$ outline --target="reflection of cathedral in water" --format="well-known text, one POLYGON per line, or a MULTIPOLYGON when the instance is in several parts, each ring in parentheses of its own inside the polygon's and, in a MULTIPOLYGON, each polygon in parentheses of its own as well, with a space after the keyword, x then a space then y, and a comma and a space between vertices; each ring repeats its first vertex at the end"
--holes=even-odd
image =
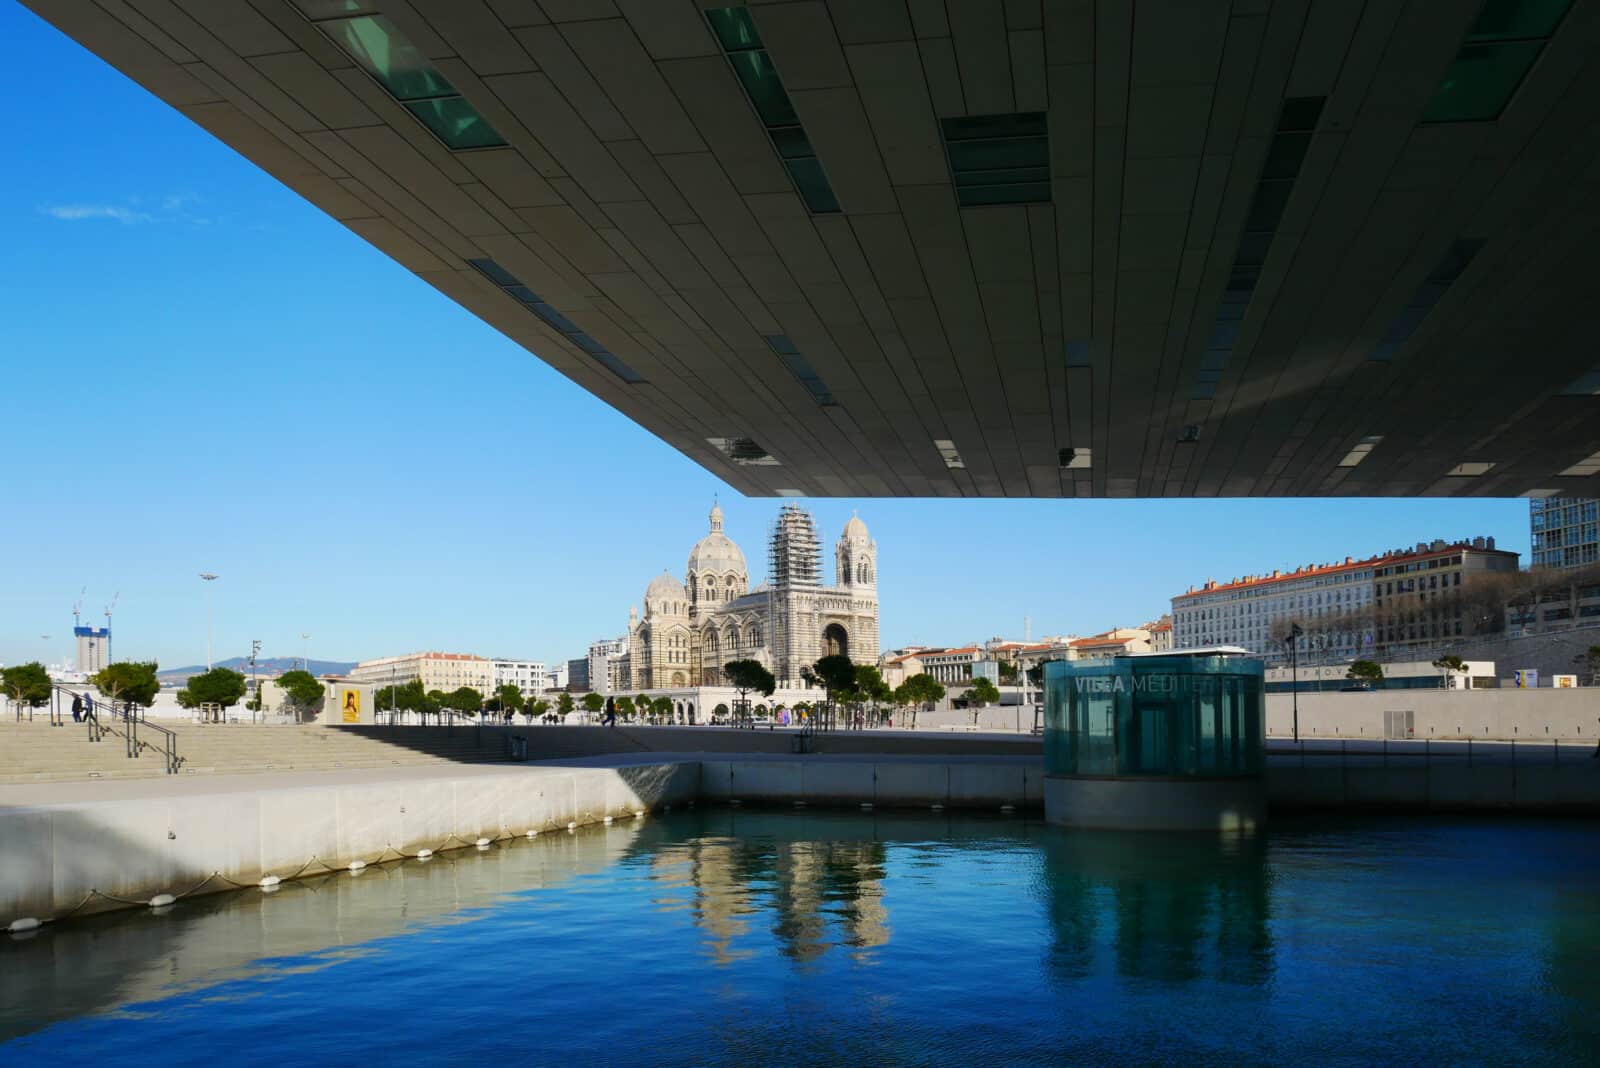
POLYGON ((708 956, 720 965, 750 956, 752 949, 739 947, 763 913, 771 915, 771 930, 782 954, 799 962, 815 960, 835 946, 848 947, 858 961, 870 960, 870 951, 890 941, 882 886, 886 849, 882 842, 767 841, 709 837, 658 850, 653 861, 655 877, 661 884, 689 886, 695 924, 705 933, 708 956))
POLYGON ((1262 842, 1165 837, 1147 842, 1121 835, 1092 833, 1044 836, 1051 927, 1050 971, 1061 979, 1077 979, 1105 972, 1108 962, 1097 957, 1108 951, 1117 973, 1128 978, 1179 982, 1203 978, 1247 985, 1264 985, 1273 974, 1273 947, 1269 930, 1270 878, 1262 842))

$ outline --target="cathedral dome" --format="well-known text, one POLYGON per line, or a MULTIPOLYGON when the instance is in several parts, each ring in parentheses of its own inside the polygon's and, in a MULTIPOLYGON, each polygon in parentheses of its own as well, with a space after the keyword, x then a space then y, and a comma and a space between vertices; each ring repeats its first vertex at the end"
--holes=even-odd
POLYGON ((851 519, 844 525, 842 540, 859 541, 863 542, 870 540, 867 526, 858 516, 852 515, 851 519))
POLYGON ((686 601, 688 596, 685 587, 667 572, 664 571, 649 584, 645 594, 645 600, 647 604, 670 600, 686 601))
POLYGON ((710 515, 710 532, 694 545, 688 557, 687 570, 691 575, 702 574, 720 574, 732 572, 742 575, 746 573, 747 567, 744 555, 738 546, 722 532, 723 514, 719 506, 714 505, 710 515))

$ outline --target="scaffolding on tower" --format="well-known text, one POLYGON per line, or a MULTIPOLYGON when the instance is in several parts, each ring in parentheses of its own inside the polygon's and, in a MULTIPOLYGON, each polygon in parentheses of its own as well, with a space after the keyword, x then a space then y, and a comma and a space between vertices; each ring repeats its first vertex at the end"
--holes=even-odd
POLYGON ((770 530, 768 571, 770 588, 771 647, 776 673, 783 684, 792 685, 798 681, 801 669, 810 665, 810 655, 817 647, 817 622, 814 595, 821 585, 821 552, 813 516, 797 504, 785 503, 770 530))

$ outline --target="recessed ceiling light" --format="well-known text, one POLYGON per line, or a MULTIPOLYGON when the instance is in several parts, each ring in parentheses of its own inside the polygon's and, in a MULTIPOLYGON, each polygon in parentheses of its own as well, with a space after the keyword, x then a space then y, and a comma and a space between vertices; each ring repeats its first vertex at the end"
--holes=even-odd
POLYGON ((1524 492, 1521 496, 1525 498, 1532 498, 1541 499, 1556 496, 1560 491, 1555 489, 1539 488, 1533 488, 1524 492))
POLYGON ((1362 438, 1346 455, 1337 466, 1346 468, 1350 468, 1359 464, 1383 439, 1383 435, 1370 435, 1362 438))
POLYGON ((1558 473, 1562 476, 1569 477, 1585 477, 1600 473, 1600 452, 1596 452, 1583 459, 1566 469, 1558 473))
POLYGON ((1495 462, 1472 461, 1459 464, 1447 472, 1447 477, 1477 477, 1483 475, 1495 466, 1495 462))
POLYGON ((1087 469, 1091 467, 1091 448, 1063 448, 1058 450, 1058 464, 1061 469, 1087 469))
POLYGON ((947 467, 953 470, 964 469, 965 465, 952 440, 946 439, 934 439, 933 443, 947 467))
POLYGON ((779 461, 752 439, 747 437, 725 438, 709 437, 707 441, 735 463, 744 466, 779 466, 779 461))

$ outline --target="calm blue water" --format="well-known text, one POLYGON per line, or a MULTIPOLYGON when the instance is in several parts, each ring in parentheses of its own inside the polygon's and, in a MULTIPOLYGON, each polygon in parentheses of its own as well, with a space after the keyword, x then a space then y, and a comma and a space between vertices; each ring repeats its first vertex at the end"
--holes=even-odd
POLYGON ((169 914, 105 917, 0 943, 0 1065, 241 1065, 296 1062, 740 1065, 1054 1063, 1600 1064, 1600 827, 1590 822, 1278 822, 1264 843, 1233 847, 1166 836, 1082 835, 1021 821, 703 810, 281 888, 186 902, 169 914))

